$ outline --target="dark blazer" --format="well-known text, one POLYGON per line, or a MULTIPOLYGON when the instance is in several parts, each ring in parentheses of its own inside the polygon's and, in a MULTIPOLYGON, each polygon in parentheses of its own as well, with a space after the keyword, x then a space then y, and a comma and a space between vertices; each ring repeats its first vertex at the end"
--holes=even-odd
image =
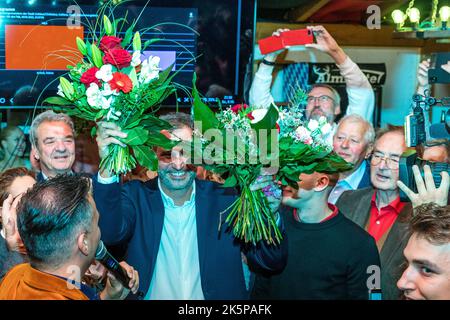
POLYGON ((361 189, 366 188, 371 186, 370 175, 370 164, 365 160, 363 161, 366 161, 366 167, 363 175, 360 182, 357 187, 357 189, 361 189))
MULTIPOLYGON (((405 262, 403 252, 409 239, 407 231, 408 229, 408 221, 412 214, 412 208, 411 203, 406 203, 405 207, 403 208, 391 229, 388 235, 380 253, 381 267, 381 284, 383 299, 388 300, 395 300, 400 298, 401 294, 396 285, 402 273, 402 266, 405 262)), ((344 192, 339 199, 336 204, 340 211, 350 219, 363 228, 365 228, 370 216, 371 204, 371 199, 375 191, 372 187, 363 189, 344 192)))
MULTIPOLYGON (((196 193, 195 197, 197 230, 201 283, 205 299, 248 299, 250 293, 246 290, 242 262, 241 250, 246 252, 249 266, 257 265, 256 269, 261 268, 265 270, 280 271, 285 267, 287 256, 287 248, 284 244, 277 247, 268 247, 261 243, 256 246, 244 251, 242 244, 235 239, 231 232, 226 232, 227 226, 223 224, 219 234, 218 229, 220 220, 224 221, 227 216, 218 214, 229 207, 237 197, 234 189, 224 188, 218 184, 207 181, 196 180, 196 193)), ((144 183, 140 181, 131 181, 123 185, 117 183, 105 185, 98 183, 97 178, 93 177, 94 199, 100 215, 99 224, 102 235, 102 240, 108 245, 128 243, 127 262, 138 270, 140 277, 140 292, 147 293, 153 273, 160 244, 165 212, 160 191, 156 179, 151 180, 144 183)))

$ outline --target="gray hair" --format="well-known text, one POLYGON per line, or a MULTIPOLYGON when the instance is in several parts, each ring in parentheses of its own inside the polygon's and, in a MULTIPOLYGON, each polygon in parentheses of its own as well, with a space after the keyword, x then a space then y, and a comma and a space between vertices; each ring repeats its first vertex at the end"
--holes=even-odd
POLYGON ((184 127, 188 127, 192 129, 194 128, 193 120, 191 115, 183 112, 171 112, 160 116, 159 119, 166 121, 176 129, 180 129, 184 127))
POLYGON ((63 113, 56 113, 52 110, 48 110, 42 113, 41 113, 34 118, 31 124, 29 134, 30 142, 33 147, 37 147, 38 143, 37 129, 43 122, 47 122, 58 121, 63 122, 70 126, 73 133, 74 131, 74 124, 71 118, 67 115, 63 113))
POLYGON ((339 122, 336 129, 335 134, 337 133, 340 126, 346 121, 348 121, 352 123, 360 123, 364 125, 365 127, 365 131, 364 138, 367 145, 373 145, 375 141, 375 131, 373 126, 370 122, 366 120, 361 116, 357 114, 351 114, 344 116, 339 122))
POLYGON ((332 93, 334 97, 331 97, 334 99, 335 105, 336 106, 340 106, 341 99, 340 95, 336 89, 331 86, 327 84, 323 84, 319 83, 320 84, 315 84, 311 86, 308 93, 312 91, 315 88, 325 88, 329 89, 332 93))

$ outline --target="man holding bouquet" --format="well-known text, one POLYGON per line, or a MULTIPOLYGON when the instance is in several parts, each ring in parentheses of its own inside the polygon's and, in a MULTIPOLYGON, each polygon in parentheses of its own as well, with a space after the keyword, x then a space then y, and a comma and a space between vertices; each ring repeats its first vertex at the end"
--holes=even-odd
MULTIPOLYGON (((254 246, 244 244, 235 239, 225 223, 221 213, 227 210, 237 197, 235 190, 230 188, 224 188, 214 182, 195 180, 195 171, 187 162, 187 158, 177 146, 170 150, 157 149, 158 163, 158 178, 146 182, 134 181, 121 185, 117 178, 104 170, 94 180, 94 198, 100 213, 100 225, 103 242, 112 245, 126 242, 128 246, 127 261, 136 267, 141 277, 141 287, 146 299, 168 300, 175 299, 246 299, 249 295, 246 283, 243 260, 247 261, 251 269, 263 270, 269 273, 280 272, 286 264, 287 249, 283 242, 277 246, 269 246, 261 241, 254 246)), ((126 134, 115 124, 104 122, 99 124, 97 141, 101 158, 105 157, 108 145, 113 144, 123 145, 120 139, 126 138, 126 134)), ((176 113, 161 117, 172 125, 171 139, 192 140, 192 120, 188 114, 176 113)), ((271 185, 274 191, 267 198, 273 212, 277 212, 281 197, 272 181, 272 176, 265 176, 252 186, 254 191, 271 185)))
POLYGON ((379 256, 375 242, 371 236, 357 225, 340 213, 337 207, 327 202, 328 197, 338 178, 338 173, 330 174, 315 172, 311 174, 300 174, 296 189, 290 186, 284 187, 282 203, 286 206, 281 214, 286 230, 289 253, 287 265, 283 272, 277 275, 257 275, 251 298, 260 299, 345 300, 350 299, 367 300, 369 296, 368 279, 370 275, 368 268, 372 266, 379 267, 380 263, 379 256))

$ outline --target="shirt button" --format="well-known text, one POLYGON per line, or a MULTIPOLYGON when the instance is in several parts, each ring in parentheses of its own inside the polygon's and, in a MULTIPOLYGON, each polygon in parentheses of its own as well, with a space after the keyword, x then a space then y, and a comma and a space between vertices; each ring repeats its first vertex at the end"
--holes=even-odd
POLYGON ((377 222, 375 223, 379 225, 380 223, 380 221, 375 221, 377 222))

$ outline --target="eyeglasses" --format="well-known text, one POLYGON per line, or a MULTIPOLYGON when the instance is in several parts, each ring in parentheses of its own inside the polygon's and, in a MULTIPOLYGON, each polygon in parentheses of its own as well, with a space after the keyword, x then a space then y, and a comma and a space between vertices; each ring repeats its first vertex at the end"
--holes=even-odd
POLYGON ((385 161, 386 165, 389 169, 398 169, 399 167, 399 162, 400 158, 398 157, 392 158, 388 156, 386 156, 382 153, 375 153, 372 155, 371 162, 373 165, 378 166, 381 162, 383 160, 385 161))
POLYGON ((322 95, 318 97, 310 96, 307 97, 307 103, 309 104, 313 104, 317 99, 319 102, 319 104, 331 102, 334 102, 334 99, 329 96, 325 95, 322 95))

